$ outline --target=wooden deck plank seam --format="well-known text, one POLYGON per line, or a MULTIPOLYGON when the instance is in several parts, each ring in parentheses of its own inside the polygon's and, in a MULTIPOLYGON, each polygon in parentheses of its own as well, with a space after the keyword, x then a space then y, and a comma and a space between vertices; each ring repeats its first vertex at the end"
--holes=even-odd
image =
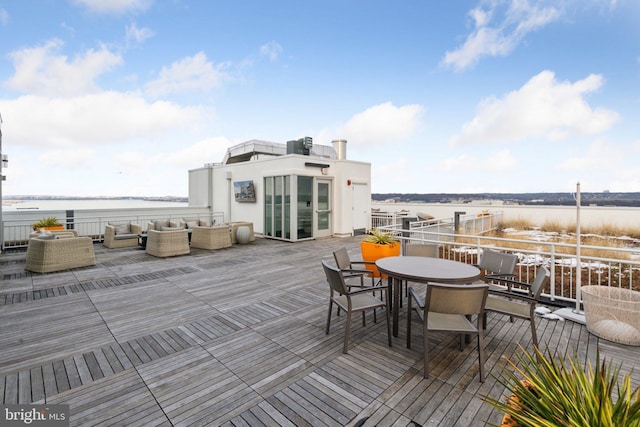
MULTIPOLYGON (((85 385, 107 376, 113 375, 130 367, 138 367, 151 362, 223 336, 241 329, 237 324, 228 322, 225 316, 215 315, 204 319, 119 343, 117 343, 84 353, 78 357, 74 356, 17 372, 6 374, 1 383, 5 387, 0 387, 4 392, 3 402, 10 403, 19 401, 17 394, 20 388, 25 386, 18 381, 35 369, 47 373, 43 381, 48 381, 48 386, 43 388, 49 391, 42 396, 38 395, 38 400, 43 397, 48 398, 61 392, 77 386, 85 385), (173 340, 176 345, 169 347, 160 346, 153 335, 164 334, 173 340), (184 333, 184 327, 192 331, 197 327, 198 333, 198 338, 195 342, 190 336, 184 333), (70 373, 69 365, 74 365, 76 372, 85 371, 85 375, 70 373), (111 352, 114 356, 108 359, 103 352, 111 352)), ((20 403, 32 403, 28 402, 20 401, 20 403)))
MULTIPOLYGON (((140 378, 158 408, 149 408, 148 416, 162 411, 168 422, 180 422, 167 414, 166 402, 161 404, 151 386, 146 383, 141 373, 145 363, 140 357, 154 361, 166 358, 168 363, 175 363, 166 357, 197 345, 207 351, 206 341, 229 335, 230 331, 246 330, 270 342, 263 349, 276 366, 286 350, 306 364, 282 380, 277 374, 273 382, 259 387, 250 387, 260 383, 260 377, 240 365, 237 359, 252 356, 242 352, 240 341, 237 349, 226 354, 226 359, 237 366, 230 371, 245 384, 265 399, 261 403, 247 400, 236 406, 230 402, 242 395, 243 387, 220 403, 229 414, 220 418, 227 425, 251 425, 254 420, 265 414, 277 424, 316 425, 346 425, 344 415, 354 413, 347 426, 370 414, 370 421, 364 425, 407 425, 410 419, 425 423, 439 421, 445 425, 477 425, 482 420, 495 420, 493 409, 483 405, 477 397, 487 391, 500 396, 504 389, 496 383, 477 384, 477 358, 474 345, 458 353, 455 340, 436 340, 429 348, 435 353, 430 362, 437 364, 433 372, 447 379, 421 380, 421 336, 416 327, 414 350, 397 349, 394 342, 394 362, 402 365, 395 380, 375 371, 373 365, 387 349, 385 343, 384 322, 375 325, 367 321, 367 329, 359 329, 352 337, 349 356, 341 356, 339 349, 344 329, 344 319, 332 319, 332 334, 324 339, 314 338, 326 354, 321 357, 307 351, 304 355, 297 346, 288 343, 290 334, 286 330, 293 327, 310 341, 308 328, 323 329, 323 319, 316 319, 297 310, 316 310, 317 302, 294 298, 276 299, 248 305, 231 305, 219 315, 158 331, 120 343, 114 343, 85 353, 6 375, 0 379, 0 401, 26 399, 30 393, 32 400, 52 399, 47 395, 77 388, 79 383, 88 384, 109 379, 122 370, 131 369, 135 376, 140 378), (360 398, 364 403, 349 411, 339 403, 337 407, 328 405, 337 401, 332 397, 349 384, 344 365, 335 362, 342 357, 349 357, 348 369, 358 371, 349 373, 367 382, 370 376, 378 385, 360 398), (397 399, 392 391, 418 376, 413 398, 397 399), (282 348, 274 353, 266 352, 273 344, 282 348), (200 336, 188 330, 185 325, 194 326, 200 336), (373 354, 370 367, 364 354, 373 354), (250 318, 250 326, 236 320, 250 318), (433 393, 445 395, 432 401, 433 393), (131 360, 136 358, 140 361, 136 366, 131 360), (328 379, 318 382, 319 375, 328 379), (361 370, 354 368, 365 363, 361 370), (277 329, 281 321, 284 329, 277 329), (461 372, 454 372, 454 364, 461 372), (93 379, 101 374, 104 379, 93 379)), ((570 327, 559 322, 542 321, 538 325, 538 334, 542 345, 557 348, 558 354, 569 353, 572 347, 578 349, 581 358, 591 357, 602 344, 581 326, 570 327)), ((489 336, 484 345, 493 349, 487 353, 489 363, 514 354, 515 342, 531 347, 528 325, 489 317, 489 336)), ((208 410, 207 404, 193 406, 195 417, 217 417, 215 413, 199 413, 208 410)), ((56 286, 40 294, 44 298, 61 295, 65 287, 56 286)), ((265 285, 273 284, 278 273, 267 271, 265 285)), ((225 339, 214 344, 216 348, 225 348, 225 339)), ((624 353, 622 359, 635 360, 635 355, 624 353)), ((226 366, 216 352, 207 352, 226 366)), ((403 325, 401 320, 401 338, 396 342, 402 347, 403 325)), ((28 295, 15 296, 16 303, 28 295)), ((292 251, 292 257, 302 256, 292 251)), ((95 389, 86 397, 95 395, 95 389)), ((195 271, 202 271, 199 264, 195 271)), ((615 346, 606 353, 615 351, 615 346)))
MULTIPOLYGON (((119 360, 125 359, 128 366, 140 367, 140 366, 172 353, 165 351, 160 354, 149 355, 150 346, 149 339, 155 341, 151 335, 124 342, 122 346, 116 343, 81 355, 50 363, 5 377, 3 390, 5 403, 30 403, 34 401, 45 400, 67 390, 84 385, 115 374, 125 369, 122 363, 110 363, 103 352, 108 351, 121 354, 119 360), (34 372, 43 372, 39 380, 34 376, 34 372), (20 393, 20 397, 11 392, 12 388, 20 393), (140 345, 144 341, 147 345, 140 345), (25 379, 29 376, 29 382, 25 379), (136 357, 132 357, 132 352, 136 357)), ((180 335, 180 328, 170 328, 174 334, 180 335)), ((202 323, 211 325, 210 318, 201 320, 202 323)), ((183 350, 181 349, 174 349, 173 353, 183 350)))
POLYGON ((0 295, 0 305, 7 305, 47 298, 58 297, 104 288, 116 286, 122 286, 134 283, 156 280, 160 278, 168 278, 192 273, 200 271, 192 267, 179 267, 152 273, 142 273, 129 276, 124 276, 120 278, 113 278, 96 280, 84 281, 71 285, 59 286, 31 291, 3 294, 0 295))

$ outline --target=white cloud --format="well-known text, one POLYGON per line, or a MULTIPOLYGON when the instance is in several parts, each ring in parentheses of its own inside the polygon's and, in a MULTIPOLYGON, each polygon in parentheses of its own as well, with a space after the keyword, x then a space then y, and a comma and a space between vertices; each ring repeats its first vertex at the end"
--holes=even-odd
POLYGON ((446 172, 457 173, 461 171, 470 172, 490 172, 494 173, 514 170, 518 165, 517 159, 512 155, 510 151, 505 149, 494 153, 489 153, 481 157, 465 154, 456 157, 445 159, 439 163, 438 168, 446 172))
POLYGON ((224 156, 228 147, 233 144, 227 138, 222 137, 208 138, 183 149, 160 156, 164 162, 170 162, 173 167, 178 167, 186 170, 201 167, 206 163, 219 162, 224 156))
POLYGON ((144 27, 139 29, 135 23, 132 23, 126 27, 126 36, 127 44, 132 43, 141 43, 150 38, 156 34, 150 29, 144 27))
POLYGON ((260 47, 260 54, 262 57, 266 57, 272 62, 278 59, 279 55, 282 53, 283 49, 281 45, 274 41, 265 44, 260 47))
POLYGON ((123 152, 120 152, 114 155, 113 162, 113 167, 117 174, 123 174, 128 176, 133 175, 143 176, 146 175, 151 165, 149 163, 149 157, 144 153, 132 151, 127 151, 123 152))
POLYGON ((575 157, 571 158, 565 160, 555 168, 559 170, 576 170, 593 171, 601 169, 606 170, 616 169, 616 166, 624 163, 624 154, 625 150, 616 149, 613 145, 600 139, 593 142, 586 150, 575 157))
POLYGON ((14 75, 4 82, 6 86, 12 89, 32 94, 51 96, 72 96, 97 91, 98 87, 94 84, 94 79, 98 76, 109 71, 123 62, 120 56, 109 51, 103 47, 99 50, 90 49, 70 62, 66 56, 55 54, 63 47, 63 42, 58 39, 53 39, 38 47, 24 49, 12 52, 9 56, 13 63, 15 70, 14 75))
POLYGON ((46 151, 38 156, 38 161, 44 166, 51 168, 61 168, 69 170, 89 168, 97 162, 95 150, 90 149, 63 149, 46 151))
POLYGON ((202 112, 195 107, 183 107, 166 101, 148 102, 137 93, 104 92, 69 98, 51 98, 36 96, 25 96, 12 100, 0 100, 0 109, 5 120, 4 130, 11 135, 12 141, 16 144, 39 147, 66 147, 88 145, 103 143, 121 143, 130 139, 145 140, 180 127, 186 127, 200 119, 202 112))
POLYGON ((473 171, 478 169, 479 163, 477 159, 467 154, 463 154, 456 157, 448 158, 440 162, 439 169, 449 172, 466 171, 473 171))
POLYGON ((507 10, 501 20, 492 26, 491 24, 493 17, 497 16, 504 2, 494 1, 490 3, 486 10, 479 7, 471 10, 469 14, 474 24, 474 30, 468 35, 464 44, 455 50, 446 52, 445 57, 441 60, 441 65, 452 68, 458 72, 474 66, 482 57, 491 56, 505 56, 512 52, 527 34, 540 28, 558 19, 561 14, 557 8, 551 7, 542 7, 537 4, 532 5, 526 0, 509 1, 507 10))
POLYGON ((615 177, 610 181, 608 189, 612 191, 625 192, 637 192, 640 187, 640 167, 634 167, 636 168, 620 169, 615 170, 615 177))
POLYGON ((193 56, 184 58, 179 61, 172 63, 170 67, 163 67, 158 78, 146 84, 146 92, 151 96, 156 97, 174 93, 181 93, 187 91, 207 92, 220 86, 222 82, 227 76, 224 70, 229 64, 223 63, 215 67, 212 63, 208 61, 206 56, 202 51, 193 56))
POLYGON ((345 125, 340 127, 336 133, 341 138, 346 138, 349 142, 354 144, 371 145, 382 143, 392 143, 401 141, 407 138, 416 132, 420 126, 424 108, 419 105, 407 105, 400 107, 395 106, 390 102, 380 104, 369 108, 364 111, 353 116, 345 125))
POLYGON ((595 134, 609 129, 619 118, 618 114, 614 111, 601 108, 592 109, 584 99, 584 95, 602 87, 603 79, 600 75, 591 75, 574 83, 557 81, 553 72, 543 71, 532 78, 518 90, 509 93, 501 99, 491 98, 484 100, 479 106, 476 116, 469 122, 463 125, 461 134, 453 136, 450 141, 451 145, 482 143, 490 143, 513 142, 533 137, 542 137, 548 140, 561 140, 574 136, 595 134))
POLYGON ((411 162, 405 158, 401 158, 392 162, 386 163, 377 163, 372 166, 372 187, 376 188, 376 192, 384 193, 389 192, 397 192, 397 188, 406 188, 414 182, 415 178, 410 171, 411 162))
POLYGON ((8 24, 9 20, 9 15, 7 11, 3 8, 0 8, 0 25, 5 26, 8 24))
POLYGON ((159 195, 184 195, 188 188, 188 170, 201 167, 206 163, 210 163, 220 161, 231 144, 225 137, 214 137, 199 141, 189 146, 176 150, 158 149, 151 153, 145 153, 130 151, 120 153, 113 155, 113 168, 118 176, 133 182, 132 187, 122 190, 120 194, 143 194, 148 193, 150 187, 160 189, 159 195), (135 189, 136 182, 145 182, 141 189, 135 189))
POLYGON ((73 0, 74 3, 85 7, 95 13, 116 13, 137 12, 141 12, 147 10, 153 2, 152 0, 73 0))

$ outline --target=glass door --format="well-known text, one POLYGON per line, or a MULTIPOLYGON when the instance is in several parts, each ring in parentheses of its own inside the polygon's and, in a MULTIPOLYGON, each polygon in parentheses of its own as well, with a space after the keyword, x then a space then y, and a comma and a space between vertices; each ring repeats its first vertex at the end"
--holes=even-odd
POLYGON ((290 221, 291 217, 290 213, 291 209, 290 204, 291 197, 290 176, 278 176, 274 177, 267 177, 264 179, 265 199, 264 206, 265 236, 286 239, 291 239, 291 226, 290 221))
POLYGON ((297 239, 313 238, 313 177, 299 176, 297 178, 297 230, 297 239))
POLYGON ((315 187, 315 214, 316 212, 314 235, 316 238, 323 237, 328 237, 332 235, 331 222, 332 217, 331 194, 331 180, 317 179, 315 187))

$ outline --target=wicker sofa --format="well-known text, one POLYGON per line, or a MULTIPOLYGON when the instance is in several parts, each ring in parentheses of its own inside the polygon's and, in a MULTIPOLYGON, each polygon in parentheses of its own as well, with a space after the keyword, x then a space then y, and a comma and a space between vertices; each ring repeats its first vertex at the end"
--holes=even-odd
POLYGON ((197 248, 211 250, 229 247, 232 245, 232 238, 229 225, 222 225, 220 226, 213 226, 211 227, 201 226, 192 227, 191 247, 197 248))
POLYGON ((93 240, 89 237, 78 237, 74 230, 56 232, 43 236, 34 234, 29 240, 26 256, 25 270, 40 273, 45 273, 95 265, 96 261, 93 245, 93 240))
POLYGON ((103 245, 110 249, 114 248, 133 247, 138 245, 138 236, 142 231, 141 226, 133 223, 110 223, 105 226, 104 239, 103 245))
POLYGON ((147 231, 151 230, 162 231, 172 231, 175 229, 181 229, 186 227, 180 226, 176 222, 168 220, 152 220, 147 223, 147 231))
POLYGON ((148 230, 147 233, 146 253, 158 257, 168 257, 189 254, 190 250, 188 237, 188 233, 186 229, 177 229, 169 231, 148 230))

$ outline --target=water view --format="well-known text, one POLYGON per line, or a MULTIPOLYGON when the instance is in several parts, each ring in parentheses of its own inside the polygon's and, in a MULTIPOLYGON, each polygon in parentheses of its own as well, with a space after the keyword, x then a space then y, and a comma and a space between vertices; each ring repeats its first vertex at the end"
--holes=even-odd
POLYGON ((188 206, 188 202, 164 200, 130 199, 58 199, 54 200, 2 200, 2 211, 13 211, 54 210, 72 210, 95 209, 120 209, 143 208, 184 207, 188 206))

